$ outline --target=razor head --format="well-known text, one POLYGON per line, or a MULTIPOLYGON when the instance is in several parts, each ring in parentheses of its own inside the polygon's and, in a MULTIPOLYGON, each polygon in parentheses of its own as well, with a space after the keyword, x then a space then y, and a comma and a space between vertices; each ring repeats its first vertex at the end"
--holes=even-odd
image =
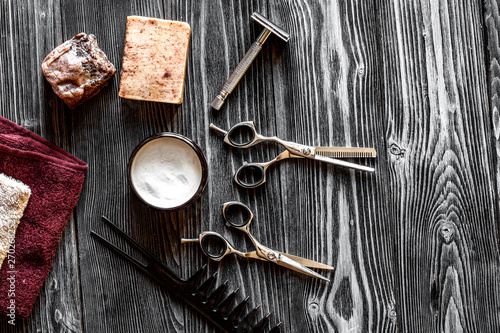
POLYGON ((286 32, 262 15, 256 12, 254 12, 251 16, 252 19, 270 31, 281 39, 287 43, 290 37, 290 34, 286 32))

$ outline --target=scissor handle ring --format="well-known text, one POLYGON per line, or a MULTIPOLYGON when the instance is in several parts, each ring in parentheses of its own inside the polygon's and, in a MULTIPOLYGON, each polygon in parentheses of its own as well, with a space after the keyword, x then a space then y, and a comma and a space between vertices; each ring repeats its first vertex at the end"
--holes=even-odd
POLYGON ((237 201, 233 201, 223 204, 223 215, 228 225, 239 229, 244 228, 249 225, 253 218, 253 214, 249 207, 242 203, 237 201))
POLYGON ((240 123, 235 125, 228 131, 227 138, 228 142, 232 145, 236 147, 243 148, 241 147, 251 146, 256 140, 257 135, 256 130, 252 123, 248 123, 244 122, 246 123, 240 123), (240 133, 241 133, 242 130, 248 130, 249 135, 250 133, 250 138, 244 142, 238 142, 235 138, 234 136, 240 133))
POLYGON ((204 254, 208 257, 213 260, 218 261, 222 260, 227 254, 231 253, 232 246, 229 243, 224 237, 219 234, 215 232, 208 231, 203 233, 199 235, 199 243, 202 250, 204 254), (211 252, 210 246, 210 242, 215 241, 220 248, 221 249, 217 253, 211 252))
POLYGON ((239 185, 245 188, 255 188, 265 183, 266 181, 266 167, 255 163, 246 163, 237 170, 234 177, 235 182, 239 185), (255 180, 252 182, 248 182, 247 178, 251 176, 255 177, 255 180))

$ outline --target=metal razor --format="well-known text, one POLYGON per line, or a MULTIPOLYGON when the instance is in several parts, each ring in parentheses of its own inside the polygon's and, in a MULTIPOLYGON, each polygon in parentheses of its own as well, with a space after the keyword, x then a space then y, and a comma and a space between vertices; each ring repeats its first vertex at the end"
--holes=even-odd
POLYGON ((288 42, 290 35, 270 21, 266 17, 256 12, 251 15, 252 19, 264 27, 264 28, 257 39, 252 45, 231 75, 224 85, 218 96, 212 101, 211 105, 215 110, 220 110, 227 97, 234 89, 262 48, 263 45, 269 36, 273 33, 284 41, 288 42))

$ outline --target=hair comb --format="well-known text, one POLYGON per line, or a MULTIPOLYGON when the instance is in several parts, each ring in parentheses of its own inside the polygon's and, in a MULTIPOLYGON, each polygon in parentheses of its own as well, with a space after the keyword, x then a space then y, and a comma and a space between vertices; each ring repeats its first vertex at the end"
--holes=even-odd
MULTIPOLYGON (((129 255, 92 230, 91 235, 159 283, 164 288, 172 295, 176 296, 185 302, 202 315, 216 327, 225 332, 246 332, 250 333, 265 332, 265 328, 269 321, 271 314, 269 313, 256 323, 256 318, 260 309, 260 305, 244 315, 249 300, 249 296, 235 306, 237 295, 239 288, 225 296, 227 288, 227 281, 216 288, 212 288, 217 277, 217 272, 213 274, 203 282, 200 282, 207 269, 206 264, 186 280, 178 276, 131 237, 103 216, 102 219, 121 236, 126 239, 131 246, 143 255, 147 262, 143 263, 129 255)), ((269 331, 269 333, 278 333, 281 328, 281 322, 269 331)))

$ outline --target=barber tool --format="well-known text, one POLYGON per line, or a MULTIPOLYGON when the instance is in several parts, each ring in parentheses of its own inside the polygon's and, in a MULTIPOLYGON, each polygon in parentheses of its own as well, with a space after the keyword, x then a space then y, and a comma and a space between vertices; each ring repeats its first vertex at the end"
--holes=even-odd
MULTIPOLYGON (((206 264, 186 281, 178 276, 137 242, 105 217, 101 218, 134 248, 146 259, 144 263, 132 257, 93 231, 90 232, 92 236, 155 280, 170 293, 180 298, 201 314, 221 331, 228 332, 263 332, 270 318, 270 313, 253 326, 255 318, 261 306, 258 306, 248 313, 244 318, 240 320, 241 316, 247 305, 249 297, 247 297, 235 307, 233 307, 237 296, 238 288, 223 299, 227 286, 227 281, 209 293, 218 273, 213 274, 204 283, 199 283, 206 270, 206 264)), ((276 333, 280 331, 281 323, 280 323, 268 333, 276 333)))
POLYGON ((224 85, 218 96, 213 101, 210 106, 219 111, 227 97, 234 89, 262 48, 263 45, 269 36, 273 33, 284 41, 288 42, 290 35, 260 14, 255 12, 251 17, 252 19, 263 26, 263 30, 257 39, 252 45, 229 78, 224 85))
POLYGON ((374 168, 369 167, 341 160, 339 158, 376 158, 376 150, 372 148, 321 147, 317 147, 304 145, 282 140, 276 137, 266 137, 258 134, 252 121, 247 121, 236 124, 228 132, 212 124, 210 124, 210 128, 219 132, 225 135, 224 142, 233 147, 240 148, 247 148, 264 141, 269 141, 279 143, 287 149, 274 159, 268 162, 262 163, 249 163, 245 162, 243 166, 239 168, 234 177, 235 182, 239 185, 245 188, 254 188, 266 183, 266 175, 265 173, 269 166, 279 161, 290 158, 307 158, 319 161, 363 171, 374 172, 374 168))
POLYGON ((250 209, 242 203, 233 201, 223 204, 223 216, 229 226, 244 232, 250 239, 255 247, 256 251, 244 253, 237 250, 222 236, 218 233, 209 231, 201 233, 197 239, 181 239, 181 244, 192 242, 198 242, 204 254, 213 260, 220 261, 226 256, 230 254, 236 254, 242 257, 269 261, 306 275, 330 282, 331 281, 307 267, 329 270, 333 270, 333 267, 310 260, 273 250, 259 243, 251 233, 249 229, 254 216, 250 209))

